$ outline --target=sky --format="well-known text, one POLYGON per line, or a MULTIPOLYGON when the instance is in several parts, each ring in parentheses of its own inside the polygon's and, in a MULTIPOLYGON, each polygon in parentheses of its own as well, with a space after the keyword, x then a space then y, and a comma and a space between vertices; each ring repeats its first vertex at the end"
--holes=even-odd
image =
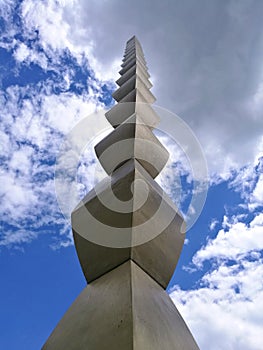
MULTIPOLYGON (((0 119, 0 185, 0 271, 2 279, 0 290, 0 349, 23 350, 40 349, 64 313, 86 285, 73 244, 70 226, 62 206, 70 200, 65 189, 58 201, 55 183, 55 165, 65 139, 72 129, 85 118, 93 120, 95 112, 112 107, 114 103, 110 95, 115 89, 126 41, 135 34, 143 47, 158 105, 179 116, 193 131, 206 158, 209 176, 209 187, 204 208, 195 223, 188 232, 180 260, 167 290, 192 332, 201 350, 258 350, 262 348, 261 336, 263 324, 263 171, 263 37, 262 24, 263 2, 256 0, 213 0, 165 0, 161 1, 75 0, 0 0, 0 119)), ((178 170, 183 193, 181 207, 183 213, 189 203, 193 181, 175 149, 166 140, 173 158, 158 180, 176 203, 178 170)), ((72 184, 76 184, 77 194, 80 200, 104 174, 89 146, 81 155, 72 184), (95 168, 96 179, 91 178, 95 168)), ((94 135, 94 129, 104 131, 105 124, 99 119, 86 130, 89 141, 94 135)))

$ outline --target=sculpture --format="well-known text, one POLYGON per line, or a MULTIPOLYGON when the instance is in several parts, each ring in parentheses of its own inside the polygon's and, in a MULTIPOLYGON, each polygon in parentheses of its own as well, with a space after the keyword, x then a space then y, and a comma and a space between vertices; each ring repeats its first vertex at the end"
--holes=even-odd
POLYGON ((162 350, 190 350, 199 349, 185 323, 165 290, 177 264, 184 241, 185 231, 184 221, 175 205, 154 180, 167 162, 169 154, 151 130, 158 124, 159 117, 151 106, 155 99, 150 91, 151 85, 142 48, 137 38, 133 36, 127 43, 121 71, 121 77, 116 81, 120 87, 112 94, 117 103, 105 116, 115 129, 96 146, 95 150, 99 160, 109 176, 86 196, 72 213, 72 227, 75 245, 82 269, 88 285, 72 305, 57 326, 43 347, 43 350, 67 349, 78 350, 82 349, 97 350, 111 349, 162 350))

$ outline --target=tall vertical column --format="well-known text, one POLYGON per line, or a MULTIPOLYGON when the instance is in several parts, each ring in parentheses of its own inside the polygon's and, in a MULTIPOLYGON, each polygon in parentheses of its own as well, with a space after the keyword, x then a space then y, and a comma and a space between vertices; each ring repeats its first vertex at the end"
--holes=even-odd
POLYGON ((171 200, 154 180, 167 162, 169 154, 152 132, 153 128, 158 124, 159 118, 150 105, 156 100, 150 91, 151 85, 143 51, 138 39, 134 36, 127 43, 119 79, 117 81, 119 88, 112 94, 117 103, 105 116, 115 129, 94 147, 99 161, 109 176, 85 197, 72 213, 72 227, 76 249, 84 275, 88 284, 61 320, 43 347, 44 350, 78 350, 82 349, 97 350, 111 349, 144 350, 191 350, 199 349, 188 328, 165 290, 177 264, 184 241, 184 221, 177 208, 171 200))

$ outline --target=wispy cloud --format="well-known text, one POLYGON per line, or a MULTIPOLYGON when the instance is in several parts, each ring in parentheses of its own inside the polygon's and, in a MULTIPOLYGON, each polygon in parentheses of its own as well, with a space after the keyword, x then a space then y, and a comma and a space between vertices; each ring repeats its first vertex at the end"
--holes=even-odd
POLYGON ((54 182, 54 171, 55 161, 65 134, 69 132, 76 123, 96 109, 104 106, 102 102, 98 102, 98 96, 100 92, 97 82, 90 79, 89 84, 91 94, 87 91, 79 95, 72 92, 61 92, 57 94, 51 93, 52 82, 48 80, 42 81, 35 85, 29 84, 25 86, 11 85, 6 90, 1 92, 0 104, 1 108, 1 145, 0 154, 2 166, 0 175, 1 183, 1 188, 0 192, 1 204, 0 214, 2 222, 2 232, 0 236, 1 246, 16 246, 33 240, 40 234, 48 233, 52 235, 57 231, 64 232, 57 245, 65 246, 70 243, 68 222, 64 220, 57 203, 54 182), (57 230, 54 229, 54 221, 57 226, 57 230), (92 92, 92 87, 98 92, 92 92))
POLYGON ((263 166, 263 158, 260 152, 258 157, 253 165, 248 165, 239 170, 231 180, 229 184, 229 187, 234 189, 239 192, 245 201, 245 206, 252 212, 259 208, 263 206, 263 178, 262 174, 263 166))

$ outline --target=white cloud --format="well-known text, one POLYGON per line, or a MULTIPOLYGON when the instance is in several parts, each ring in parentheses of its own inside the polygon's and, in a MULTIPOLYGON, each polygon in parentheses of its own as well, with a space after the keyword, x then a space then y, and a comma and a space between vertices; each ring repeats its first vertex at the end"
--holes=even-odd
MULTIPOLYGON (((125 41, 135 33, 141 39, 151 71, 157 81, 154 89, 158 98, 158 103, 180 114, 194 129, 202 144, 209 161, 210 171, 226 179, 231 176, 231 171, 240 167, 256 156, 256 150, 261 138, 263 126, 260 109, 256 107, 263 80, 261 64, 263 55, 261 42, 260 19, 258 14, 262 11, 262 4, 251 2, 246 6, 221 3, 216 6, 207 3, 201 10, 199 5, 193 1, 186 5, 171 1, 162 7, 158 1, 151 2, 151 13, 147 9, 147 2, 125 2, 115 1, 109 2, 81 1, 73 8, 69 4, 60 9, 59 20, 64 26, 61 43, 77 53, 77 48, 89 44, 91 48, 89 56, 92 52, 90 63, 97 70, 100 65, 105 72, 122 55, 125 41), (185 23, 191 16, 191 25, 186 27, 185 23), (127 18, 127 13, 134 14, 127 18), (155 47, 158 42, 158 51, 155 47)), ((43 41, 60 47, 56 41, 52 44, 49 35, 43 33, 43 41)), ((54 18, 53 8, 50 4, 48 16, 54 18)), ((113 70, 110 77, 116 78, 117 71, 113 70)))
MULTIPOLYGON (((221 224, 221 228, 214 239, 209 239, 205 245, 193 256, 193 264, 200 269, 205 261, 210 263, 210 267, 200 280, 196 289, 185 291, 176 286, 170 291, 170 296, 188 324, 201 349, 226 350, 257 350, 261 349, 261 333, 263 325, 263 310, 262 306, 263 290, 263 262, 262 258, 263 246, 263 213, 255 213, 253 219, 248 220, 249 211, 230 217, 225 215, 221 224)), ((183 268, 190 273, 197 271, 191 267, 183 268)), ((218 221, 213 219, 210 226, 219 225, 218 221)), ((250 172, 249 177, 253 182, 253 177, 250 172)))
POLYGON ((12 11, 13 7, 15 3, 15 0, 0 0, 0 13, 3 18, 9 18, 10 15, 12 11))
MULTIPOLYGON (((1 245, 17 245, 28 242, 37 237, 36 231, 42 227, 40 232, 45 233, 48 226, 53 225, 54 221, 63 228, 68 226, 67 222, 62 220, 62 216, 56 200, 54 182, 54 159, 59 152, 59 148, 63 140, 63 135, 69 132, 76 123, 93 111, 97 109, 99 105, 93 95, 84 94, 80 97, 70 93, 62 93, 58 95, 53 95, 46 93, 45 88, 33 87, 22 87, 14 86, 7 89, 7 97, 0 100, 2 116, 1 135, 1 156, 3 160, 2 169, 0 174, 1 184, 0 194, 2 201, 0 213, 3 223, 3 227, 7 224, 12 226, 13 230, 4 229, 0 239, 1 245)), ((60 238, 60 245, 69 244, 68 230, 65 230, 65 235, 60 238)), ((87 132, 87 143, 92 134, 92 127, 87 132)))
POLYGON ((252 202, 254 207, 261 206, 263 205, 263 176, 262 173, 259 177, 259 178, 253 191, 251 201, 249 202, 252 202))
POLYGON ((210 231, 213 231, 219 222, 217 219, 212 219, 209 226, 210 231))
MULTIPOLYGON (((46 70, 52 64, 46 59, 52 57, 52 62, 59 61, 59 53, 66 49, 81 63, 85 57, 98 78, 105 81, 117 78, 125 43, 132 34, 137 34, 143 45, 148 63, 155 80, 154 90, 157 97, 157 103, 182 116, 186 122, 190 124, 200 140, 208 160, 209 169, 216 183, 220 178, 229 179, 232 175, 232 171, 238 169, 248 163, 262 152, 262 133, 263 127, 261 101, 263 75, 262 66, 263 48, 261 44, 260 15, 263 5, 259 2, 247 2, 245 6, 233 3, 205 4, 202 11, 196 2, 191 0, 189 4, 168 2, 162 7, 158 1, 152 1, 150 14, 146 2, 96 1, 62 1, 49 0, 38 2, 31 0, 24 0, 21 5, 21 15, 23 26, 23 33, 27 38, 36 37, 36 30, 45 54, 25 46, 25 43, 16 43, 15 57, 19 60, 34 61, 46 70), (190 15, 191 25, 185 25, 190 15), (127 17, 127 13, 134 14, 127 17)), ((65 87, 71 74, 67 72, 64 79, 65 87)))
POLYGON ((182 176, 189 176, 189 182, 191 182, 190 176, 192 175, 191 168, 185 154, 183 154, 182 150, 174 143, 166 137, 158 136, 158 138, 162 144, 169 152, 169 158, 167 163, 160 173, 156 179, 157 182, 168 195, 173 198, 176 202, 175 204, 179 207, 189 194, 182 184, 182 176))
POLYGON ((209 240, 207 244, 195 254, 193 261, 196 265, 200 266, 205 260, 209 260, 214 258, 219 259, 232 259, 236 260, 241 256, 247 255, 249 253, 253 251, 258 251, 263 250, 263 237, 262 233, 263 225, 263 214, 260 213, 249 223, 240 222, 228 223, 226 229, 220 229, 215 239, 209 240))
MULTIPOLYGON (((119 60, 109 61, 105 68, 94 54, 94 41, 92 36, 89 32, 89 28, 86 21, 84 26, 79 21, 79 17, 83 10, 81 4, 76 1, 62 1, 48 0, 41 2, 37 2, 30 0, 24 0, 21 6, 21 14, 23 21, 23 30, 27 37, 34 36, 36 31, 38 31, 41 45, 44 49, 45 53, 55 61, 56 54, 66 49, 70 51, 80 64, 84 57, 87 57, 90 65, 98 79, 105 81, 112 79, 114 72, 117 72, 119 68, 119 60)), ((48 65, 44 56, 35 50, 30 56, 31 60, 39 63, 44 69, 48 65)), ((18 49, 19 56, 17 53, 16 57, 23 58, 22 52, 26 50, 21 44, 18 49)))
POLYGON ((40 52, 35 49, 30 49, 26 44, 22 42, 16 41, 15 44, 14 58, 20 63, 25 63, 29 64, 32 62, 39 65, 44 70, 48 68, 48 61, 46 55, 42 52, 40 52))
MULTIPOLYGON (((54 160, 63 141, 63 135, 67 134, 81 119, 104 106, 98 100, 103 82, 95 79, 90 71, 87 91, 79 95, 66 91, 75 77, 71 66, 67 66, 63 61, 65 50, 77 59, 78 64, 87 70, 87 57, 96 64, 96 61, 92 55, 92 41, 85 37, 85 45, 72 42, 71 25, 63 20, 65 6, 74 11, 78 4, 73 1, 51 1, 35 2, 26 0, 16 9, 21 17, 21 27, 17 28, 11 19, 14 3, 9 1, 3 9, 4 16, 8 23, 5 35, 8 39, 8 47, 4 41, 1 45, 9 50, 13 49, 13 55, 17 63, 16 69, 17 75, 22 65, 38 64, 44 71, 52 71, 59 75, 59 81, 54 82, 51 78, 40 82, 34 85, 22 86, 11 86, 1 93, 0 105, 2 114, 1 136, 1 155, 3 159, 3 169, 1 173, 1 195, 4 203, 1 207, 0 212, 3 222, 13 226, 13 231, 7 230, 1 234, 0 240, 2 245, 25 243, 38 236, 35 231, 42 227, 39 232, 43 232, 43 227, 52 225, 55 219, 56 224, 60 225, 64 237, 60 237, 58 245, 63 246, 71 243, 67 222, 62 220, 60 209, 57 203, 53 179, 54 175, 54 160), (62 90, 60 94, 54 94, 51 87, 55 84, 62 90), (23 39, 11 40, 13 33, 22 34, 23 39)), ((94 128, 98 130, 100 123, 97 119, 97 125, 91 125, 86 131, 87 141, 94 136, 94 128)), ((85 166, 81 165, 83 175, 85 166)), ((66 188, 65 194, 69 192, 66 188)), ((82 186, 77 185, 78 189, 82 186)))
MULTIPOLYGON (((194 266, 200 269, 204 267, 204 262, 210 263, 210 268, 206 271, 195 289, 185 291, 176 286, 170 291, 170 296, 188 324, 201 349, 226 350, 242 349, 257 350, 261 349, 261 333, 263 325, 263 310, 262 306, 263 290, 263 262, 262 258, 263 246, 263 212, 255 212, 252 219, 248 217, 250 207, 244 206, 243 213, 232 216, 225 215, 221 224, 221 228, 214 239, 209 239, 206 243, 194 256, 192 261, 194 266)), ((233 179, 232 185, 238 186, 243 196, 245 201, 249 200, 248 194, 257 188, 260 179, 254 171, 260 171, 260 162, 253 170, 246 168, 233 179), (244 176, 244 182, 242 186, 242 176, 244 176)), ((211 219, 210 230, 220 226, 218 219, 211 219)), ((184 270, 190 272, 196 272, 195 268, 185 266, 184 270)))
POLYGON ((188 291, 181 290, 177 287, 170 295, 179 310, 189 326, 201 349, 226 350, 260 350, 262 346, 261 339, 261 333, 263 325, 262 301, 263 293, 262 278, 263 280, 263 270, 262 259, 256 261, 244 261, 241 267, 239 264, 229 267, 223 265, 204 276, 203 282, 207 285, 196 290, 188 291))
POLYGON ((31 171, 32 167, 32 157, 33 149, 30 147, 26 146, 22 146, 18 151, 13 152, 9 165, 15 172, 20 172, 20 173, 28 175, 31 171))
MULTIPOLYGON (((14 173, 8 171, 1 175, 1 196, 3 196, 3 204, 1 207, 1 216, 7 219, 12 215, 19 220, 24 216, 29 209, 35 206, 37 202, 37 196, 35 195, 31 184, 24 182, 25 178, 20 177, 16 177, 14 173)), ((14 218, 10 220, 13 222, 14 218)))
POLYGON ((0 154, 5 155, 3 154, 8 154, 8 153, 10 150, 10 142, 9 137, 4 131, 0 130, 0 154))
POLYGON ((14 54, 15 59, 19 61, 20 62, 25 61, 28 57, 30 55, 30 51, 27 46, 23 43, 21 43, 17 48, 14 54))
POLYGON ((238 172, 231 180, 229 186, 240 192, 241 196, 244 198, 245 202, 244 206, 250 210, 251 212, 255 211, 259 207, 263 205, 263 178, 262 174, 263 164, 263 160, 262 155, 260 158, 260 152, 258 157, 255 161, 254 166, 250 165, 242 168, 238 172))
MULTIPOLYGON (((113 1, 62 1, 49 0, 38 2, 31 0, 24 0, 19 9, 23 27, 17 29, 14 24, 9 36, 10 43, 14 32, 20 30, 26 39, 39 39, 38 43, 45 52, 41 52, 32 44, 30 48, 27 42, 13 41, 14 55, 18 62, 27 64, 34 62, 40 65, 44 70, 51 69, 57 70, 63 50, 69 50, 81 66, 86 59, 101 80, 116 78, 125 43, 131 35, 137 34, 142 43, 150 69, 156 83, 154 89, 159 103, 182 115, 193 128, 200 140, 209 161, 210 174, 215 174, 214 179, 231 177, 234 171, 262 152, 262 123, 260 101, 263 74, 261 65, 263 53, 260 43, 261 33, 258 28, 261 4, 252 2, 245 6, 232 4, 205 5, 200 13, 200 8, 194 1, 186 5, 169 2, 164 6, 156 1, 152 1, 150 15, 146 2, 141 3, 113 1), (193 13, 197 14, 187 27, 181 18, 187 20, 193 13), (126 18, 127 11, 135 14, 126 18), (217 26, 218 21, 227 25, 217 26), (143 16, 147 10, 148 17, 143 16)), ((47 82, 44 88, 47 94, 38 96, 35 91, 34 99, 29 100, 25 99, 26 89, 12 87, 8 91, 8 101, 6 106, 9 112, 5 116, 12 128, 12 133, 16 135, 17 141, 28 140, 41 149, 48 147, 54 151, 58 141, 56 133, 64 133, 85 114, 90 112, 95 105, 98 94, 95 89, 100 87, 103 82, 90 81, 95 88, 89 88, 87 95, 80 97, 70 94, 52 95, 47 82), (38 97, 41 101, 41 108, 36 102, 38 97), (12 115, 16 116, 14 121, 12 115)), ((70 68, 65 68, 60 84, 66 89, 70 86, 72 75, 70 68)), ((259 205, 262 192, 261 179, 253 190, 253 205, 259 205)), ((4 8, 5 19, 9 16, 13 4, 10 0, 4 8)), ((178 179, 167 170, 165 181, 170 181, 173 185, 178 179)), ((6 132, 6 142, 11 142, 15 151, 17 147, 6 132)), ((178 151, 173 151, 174 158, 179 156, 178 151)), ((9 144, 7 152, 11 149, 9 144)))
POLYGON ((62 8, 54 1, 49 1, 37 2, 30 1, 23 1, 21 9, 21 13, 23 20, 24 28, 27 32, 26 35, 32 35, 37 29, 41 37, 44 49, 48 50, 47 44, 53 49, 62 49, 71 45, 67 37, 70 30, 69 24, 63 21, 62 14, 62 8))
POLYGON ((23 243, 28 243, 32 241, 32 240, 36 238, 37 234, 31 231, 21 229, 16 232, 11 231, 13 230, 5 231, 3 232, 2 237, 0 241, 0 246, 14 246, 20 245, 23 243))

